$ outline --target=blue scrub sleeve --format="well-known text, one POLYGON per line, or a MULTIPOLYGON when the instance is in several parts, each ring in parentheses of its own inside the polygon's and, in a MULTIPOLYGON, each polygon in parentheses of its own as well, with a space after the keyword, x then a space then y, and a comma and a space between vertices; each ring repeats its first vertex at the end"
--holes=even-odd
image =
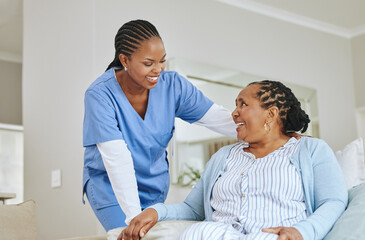
POLYGON ((116 114, 114 108, 111 103, 110 103, 96 92, 97 91, 89 90, 85 94, 84 105, 85 103, 85 111, 83 129, 83 146, 85 147, 99 143, 115 140, 124 139, 118 125, 116 118, 116 114))
POLYGON ((190 123, 193 123, 201 119, 213 104, 213 102, 208 98, 199 90, 191 83, 185 78, 178 74, 177 73, 174 81, 175 85, 175 96, 179 96, 176 106, 177 106, 176 112, 176 116, 190 123))

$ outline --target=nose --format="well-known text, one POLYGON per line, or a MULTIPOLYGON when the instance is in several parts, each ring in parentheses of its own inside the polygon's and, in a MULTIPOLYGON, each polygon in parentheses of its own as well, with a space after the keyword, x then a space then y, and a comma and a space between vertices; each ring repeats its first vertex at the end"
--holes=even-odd
POLYGON ((157 63, 153 69, 153 72, 157 74, 158 74, 163 71, 163 70, 165 67, 165 63, 158 63, 158 65, 157 63))
POLYGON ((237 108, 232 112, 231 116, 232 114, 233 119, 237 118, 239 115, 237 109, 237 108))

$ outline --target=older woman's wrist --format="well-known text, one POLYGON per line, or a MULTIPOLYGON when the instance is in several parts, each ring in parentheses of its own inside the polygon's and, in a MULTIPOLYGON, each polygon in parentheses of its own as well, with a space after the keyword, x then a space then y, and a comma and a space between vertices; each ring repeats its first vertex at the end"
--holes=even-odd
POLYGON ((167 210, 165 205, 161 203, 157 203, 157 204, 151 206, 145 209, 153 209, 157 212, 158 220, 156 221, 161 221, 165 219, 167 214, 167 210))
POLYGON ((303 239, 314 239, 314 232, 310 233, 308 230, 310 223, 306 222, 306 220, 304 220, 298 223, 293 226, 292 227, 296 229, 301 235, 303 239))

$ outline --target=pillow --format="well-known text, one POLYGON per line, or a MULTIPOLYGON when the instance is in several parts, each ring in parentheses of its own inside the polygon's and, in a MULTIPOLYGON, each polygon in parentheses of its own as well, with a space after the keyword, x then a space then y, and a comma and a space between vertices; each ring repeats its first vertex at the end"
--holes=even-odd
MULTIPOLYGON (((155 223, 157 224, 148 231, 148 233, 140 240, 178 240, 182 232, 189 226, 195 223, 197 223, 197 221, 162 221, 157 223, 155 223)), ((120 228, 116 228, 108 231, 107 234, 107 239, 110 240, 116 240, 124 228, 124 227, 120 228)))
POLYGON ((36 240, 37 238, 36 222, 35 215, 35 203, 32 199, 16 205, 0 205, 0 233, 1 239, 22 240, 36 240))
POLYGON ((343 214, 335 224, 332 229, 324 239, 325 240, 355 240, 364 239, 365 233, 365 200, 364 202, 365 196, 365 183, 363 183, 349 190, 349 203, 347 208, 343 214))
POLYGON ((363 142, 360 137, 347 145, 342 151, 338 151, 335 153, 338 160, 340 166, 343 172, 347 187, 349 189, 365 181, 365 172, 364 155, 363 142))

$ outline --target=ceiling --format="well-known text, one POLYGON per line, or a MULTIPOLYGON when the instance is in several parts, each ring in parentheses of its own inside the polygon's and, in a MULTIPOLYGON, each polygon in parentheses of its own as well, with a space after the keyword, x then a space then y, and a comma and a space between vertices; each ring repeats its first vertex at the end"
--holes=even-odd
POLYGON ((255 0, 255 2, 269 6, 275 8, 280 9, 299 15, 314 19, 340 27, 349 30, 354 29, 365 26, 365 0, 307 0, 303 1, 283 0, 255 0))
MULTIPOLYGON (((307 0, 303 1, 287 0, 216 0, 216 1, 246 10, 297 24, 347 38, 351 38, 365 33, 365 0, 307 0)), ((23 32, 23 0, 0 0, 0 59, 6 58, 21 61, 23 32)))
POLYGON ((229 5, 265 15, 311 28, 348 38, 351 38, 365 33, 365 0, 308 0, 302 1, 296 0, 216 0, 229 5))

